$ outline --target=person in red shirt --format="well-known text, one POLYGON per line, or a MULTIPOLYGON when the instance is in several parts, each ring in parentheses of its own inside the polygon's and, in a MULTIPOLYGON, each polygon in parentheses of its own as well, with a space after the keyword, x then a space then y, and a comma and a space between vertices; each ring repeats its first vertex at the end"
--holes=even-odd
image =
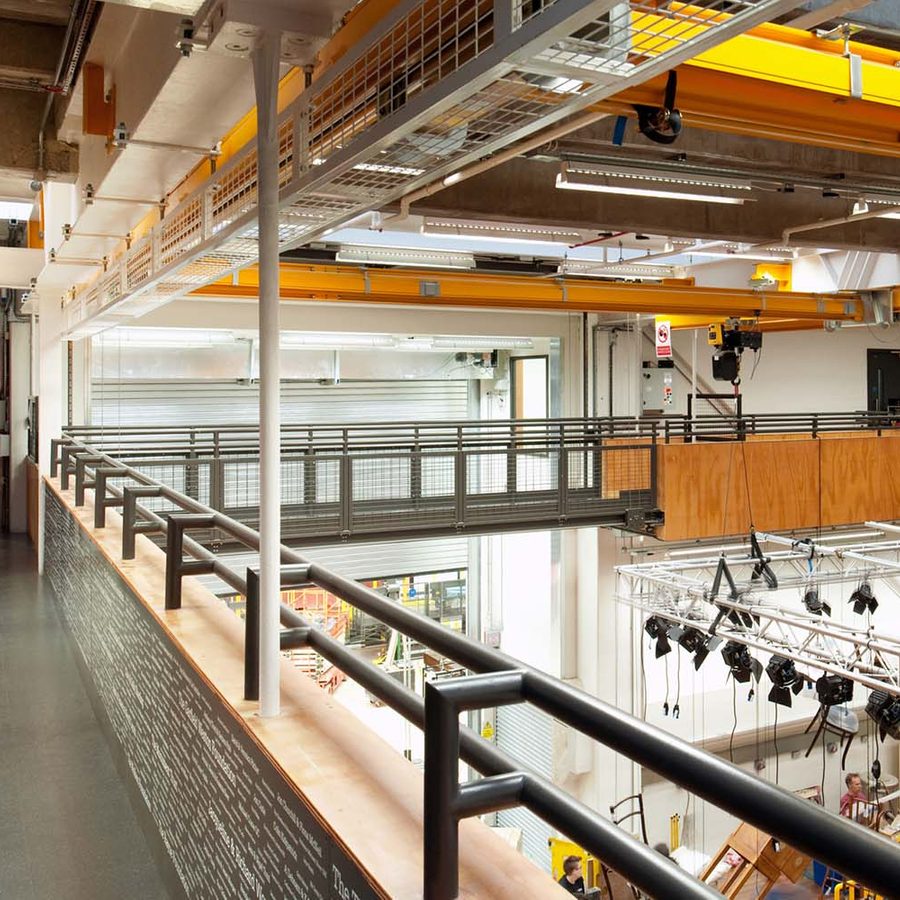
POLYGON ((861 778, 858 773, 848 773, 844 780, 848 791, 840 798, 840 814, 857 820, 867 817, 868 811, 868 798, 863 788, 861 778))

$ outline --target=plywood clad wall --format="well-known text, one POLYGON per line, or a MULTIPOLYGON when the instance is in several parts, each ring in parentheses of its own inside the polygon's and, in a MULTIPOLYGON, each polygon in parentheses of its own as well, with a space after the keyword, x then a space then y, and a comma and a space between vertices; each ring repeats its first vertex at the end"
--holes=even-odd
POLYGON ((897 431, 881 434, 825 434, 821 439, 753 440, 743 443, 703 443, 684 445, 661 445, 658 449, 658 504, 665 514, 665 524, 657 534, 666 541, 747 533, 751 523, 750 508, 756 529, 772 531, 856 523, 874 519, 889 520, 900 519, 900 442, 897 431))
POLYGON ((819 451, 817 441, 775 441, 738 443, 705 443, 661 446, 658 450, 658 502, 665 514, 665 524, 658 535, 666 541, 747 533, 751 524, 751 508, 755 527, 775 531, 818 524, 819 451))

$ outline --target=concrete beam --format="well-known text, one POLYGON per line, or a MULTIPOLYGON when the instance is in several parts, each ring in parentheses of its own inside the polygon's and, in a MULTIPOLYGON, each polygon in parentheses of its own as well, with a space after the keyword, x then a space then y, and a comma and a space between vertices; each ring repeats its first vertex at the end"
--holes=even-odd
MULTIPOLYGON (((62 27, 39 20, 26 22, 2 20, 0 31, 0 79, 47 85, 52 84, 65 31, 62 27)), ((0 88, 0 120, 3 124, 3 140, 0 144, 0 168, 7 175, 16 173, 26 182, 32 179, 38 167, 38 136, 47 95, 43 92, 0 88)), ((44 170, 53 177, 74 175, 78 164, 78 149, 55 141, 55 117, 51 115, 46 129, 44 170)), ((37 16, 43 15, 52 21, 52 5, 30 0, 37 16)), ((0 0, 0 16, 17 12, 16 5, 0 0)))
POLYGON ((0 18, 21 20, 59 25, 65 25, 68 20, 72 4, 70 0, 0 0, 0 18))
MULTIPOLYGON (((4 123, 4 140, 0 142, 0 170, 6 170, 3 175, 10 175, 17 172, 24 178, 29 180, 34 176, 38 162, 38 135, 45 99, 43 94, 22 91, 0 90, 0 122, 4 123)), ((74 176, 78 168, 78 148, 53 139, 53 119, 52 115, 48 127, 48 135, 45 145, 44 170, 54 177, 74 176)))
POLYGON ((31 22, 3 21, 0 31, 0 72, 5 69, 38 72, 49 72, 52 80, 58 60, 65 33, 65 29, 55 25, 31 22))
MULTIPOLYGON (((674 152, 685 153, 692 163, 783 172, 787 181, 792 173, 832 179, 843 187, 854 181, 897 184, 895 159, 718 133, 687 130, 675 146, 662 151, 629 132, 630 144, 618 150, 611 142, 612 121, 606 119, 553 145, 546 156, 515 160, 446 189, 411 206, 413 213, 436 216, 514 221, 602 230, 647 232, 657 234, 757 243, 778 239, 785 228, 849 214, 850 202, 840 198, 825 199, 815 191, 799 190, 792 194, 755 192, 755 201, 735 206, 557 190, 554 185, 559 163, 551 159, 572 152, 628 156, 640 155, 670 160, 674 152)), ((798 236, 797 241, 803 245, 895 252, 900 238, 900 221, 874 219, 798 236)))

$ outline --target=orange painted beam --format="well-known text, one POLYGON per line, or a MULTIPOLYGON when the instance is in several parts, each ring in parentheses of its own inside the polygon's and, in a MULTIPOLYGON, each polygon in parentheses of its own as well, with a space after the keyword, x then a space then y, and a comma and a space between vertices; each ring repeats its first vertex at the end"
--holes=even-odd
MULTIPOLYGON (((715 321, 734 316, 765 319, 804 319, 819 323, 825 319, 858 320, 862 318, 862 304, 855 295, 822 295, 807 293, 708 288, 689 285, 617 283, 573 278, 547 278, 517 275, 492 275, 468 271, 374 268, 333 265, 281 264, 280 293, 283 300, 342 302, 497 309, 542 310, 565 312, 631 312, 645 314, 698 314, 715 321)), ((258 268, 250 265, 235 276, 194 290, 190 296, 255 299, 259 294, 258 268)))

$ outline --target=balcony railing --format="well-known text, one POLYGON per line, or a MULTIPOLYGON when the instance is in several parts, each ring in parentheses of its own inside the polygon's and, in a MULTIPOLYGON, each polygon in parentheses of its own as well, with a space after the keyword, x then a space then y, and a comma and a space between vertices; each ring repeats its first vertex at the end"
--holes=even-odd
MULTIPOLYGON (((653 897, 711 898, 719 895, 613 824, 458 723, 459 711, 525 701, 720 808, 889 896, 900 879, 900 850, 885 838, 799 798, 577 689, 391 601, 366 586, 345 578, 283 545, 281 553, 283 585, 316 585, 475 674, 428 687, 425 700, 284 605, 281 609, 281 648, 311 648, 425 733, 426 750, 424 804, 425 896, 431 900, 449 900, 457 895, 457 827, 459 819, 515 805, 525 805, 653 897), (457 783, 460 758, 486 777, 461 786, 457 783)), ((135 533, 157 531, 166 537, 166 609, 180 609, 182 576, 213 572, 249 599, 245 639, 245 695, 253 700, 258 682, 257 573, 237 573, 186 532, 216 528, 253 551, 259 548, 258 532, 139 472, 97 448, 53 442, 52 471, 65 491, 74 473, 74 504, 83 505, 87 488, 94 491, 95 527, 104 528, 109 507, 121 507, 123 523, 123 559, 135 556, 135 533), (162 498, 179 511, 160 516, 141 502, 148 497, 162 498)))

